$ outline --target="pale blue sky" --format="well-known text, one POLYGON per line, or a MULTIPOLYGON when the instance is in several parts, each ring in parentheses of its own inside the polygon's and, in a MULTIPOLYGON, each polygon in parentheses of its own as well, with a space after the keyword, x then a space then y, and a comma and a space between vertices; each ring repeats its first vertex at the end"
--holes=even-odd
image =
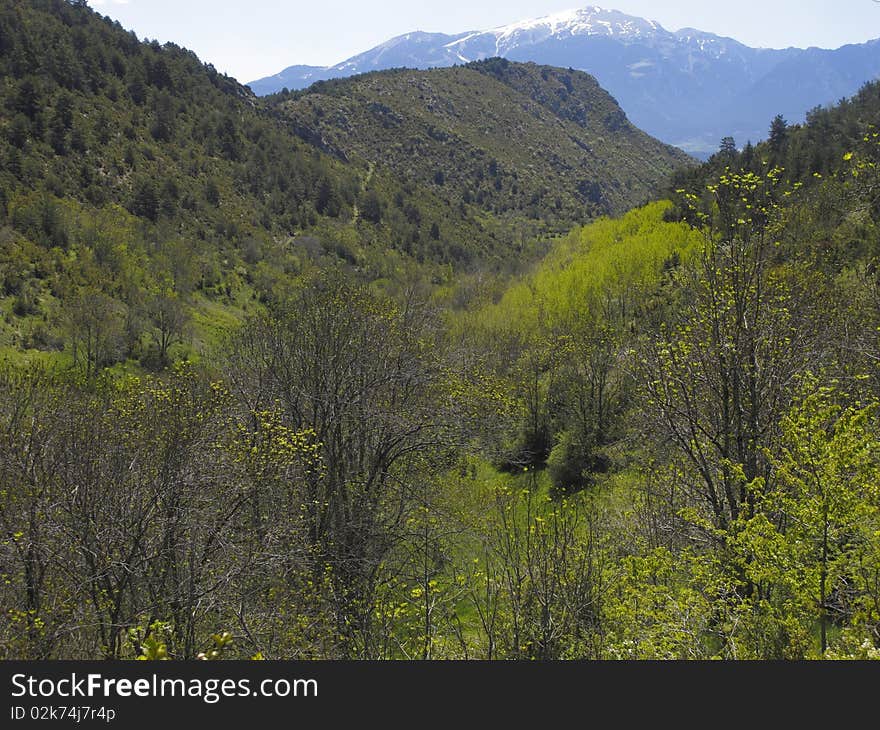
POLYGON ((602 2, 567 0, 403 0, 221 0, 89 0, 94 9, 112 17, 142 38, 173 41, 196 52, 200 58, 244 83, 266 76, 294 64, 331 65, 368 49, 393 36, 416 30, 450 33, 489 28, 573 8, 594 4, 658 21, 670 31, 688 26, 732 37, 750 45, 768 47, 804 46, 836 47, 880 37, 880 3, 868 0, 683 0, 672 3, 646 0, 606 0, 602 2))

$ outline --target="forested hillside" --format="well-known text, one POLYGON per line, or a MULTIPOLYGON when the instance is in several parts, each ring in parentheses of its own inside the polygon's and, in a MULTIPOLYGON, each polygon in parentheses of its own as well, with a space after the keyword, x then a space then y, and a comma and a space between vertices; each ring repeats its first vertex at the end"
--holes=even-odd
MULTIPOLYGON (((419 142, 420 162, 441 160, 424 120, 445 118, 441 97, 403 116, 395 84, 426 79, 450 94, 470 84, 553 110, 560 136, 543 129, 543 144, 568 145, 582 107, 555 101, 568 71, 492 63, 430 75, 400 71, 324 86, 265 106, 179 49, 142 44, 77 3, 47 2, 3 5, 2 190, 0 254, 4 318, 0 396, 0 658, 531 659, 822 659, 880 657, 880 141, 876 83, 834 109, 816 110, 803 128, 768 119, 769 140, 739 153, 729 139, 707 165, 675 175, 666 196, 614 216, 582 221, 545 243, 546 256, 501 267, 479 257, 444 265, 442 247, 408 251, 394 242, 394 196, 420 201, 423 216, 463 206, 467 215, 435 221, 467 231, 469 210, 480 220, 559 228, 575 198, 564 174, 518 167, 507 141, 480 142, 496 155, 498 187, 477 203, 479 176, 455 144, 441 183, 403 168, 404 154, 371 159, 369 145, 386 138, 369 114, 393 114, 419 142), (521 219, 512 185, 554 185, 565 202, 521 219), (387 113, 349 103, 345 94, 371 84, 388 91, 387 113), (160 191, 172 180, 178 201, 144 209, 139 181, 160 191), (155 136, 159 97, 179 105, 168 139, 155 136), (248 169, 277 176, 264 197, 241 176, 248 169), (310 100, 321 130, 296 120, 310 100), (323 181, 340 208, 318 210, 323 181), (352 126, 349 137, 331 137, 342 113, 352 126), (142 105, 130 95, 140 72, 146 79, 142 105), (107 181, 90 193, 83 174, 107 181), (199 137, 204 119, 218 123, 199 137)), ((493 237, 475 232, 471 250, 491 250, 493 237)), ((432 121, 434 137, 452 130, 432 121)), ((605 127, 610 150, 621 141, 605 127)))
POLYGON ((449 210, 474 215, 486 208, 501 216, 518 215, 553 225, 590 214, 619 213, 646 200, 677 166, 688 164, 689 158, 678 150, 658 142, 632 126, 616 102, 590 75, 580 72, 493 59, 450 69, 386 71, 316 84, 304 92, 278 96, 273 99, 307 139, 316 139, 345 158, 364 159, 386 173, 433 189, 449 210))
POLYGON ((0 343, 6 350, 54 351, 62 349, 95 370, 130 357, 152 367, 167 365, 169 347, 181 339, 192 318, 207 320, 202 335, 240 308, 252 292, 269 297, 276 277, 301 270, 309 254, 290 239, 305 230, 326 228, 325 248, 316 245, 315 255, 336 259, 333 231, 344 226, 345 210, 353 208, 360 184, 357 170, 349 170, 283 130, 237 83, 202 65, 192 53, 172 45, 145 43, 76 3, 48 2, 3 2, 0 17, 2 80, 0 110, 0 215, 2 219, 2 293, 5 318, 0 343))

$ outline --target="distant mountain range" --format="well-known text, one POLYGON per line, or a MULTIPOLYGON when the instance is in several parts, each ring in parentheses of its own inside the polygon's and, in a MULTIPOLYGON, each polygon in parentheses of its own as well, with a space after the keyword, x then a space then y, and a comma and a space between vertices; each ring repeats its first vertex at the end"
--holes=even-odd
POLYGON ((802 122, 807 111, 852 95, 866 82, 880 77, 880 40, 828 50, 816 48, 775 50, 749 47, 738 41, 689 28, 669 32, 656 22, 593 6, 483 31, 474 31, 453 35, 419 32, 398 36, 377 47, 332 67, 292 66, 272 76, 248 84, 257 95, 304 88, 317 81, 398 67, 418 68, 446 67, 499 56, 515 61, 527 61, 589 72, 615 97, 634 124, 655 137, 703 158, 717 149, 721 137, 733 136, 739 144, 765 138, 771 118, 780 113, 790 122, 802 122))

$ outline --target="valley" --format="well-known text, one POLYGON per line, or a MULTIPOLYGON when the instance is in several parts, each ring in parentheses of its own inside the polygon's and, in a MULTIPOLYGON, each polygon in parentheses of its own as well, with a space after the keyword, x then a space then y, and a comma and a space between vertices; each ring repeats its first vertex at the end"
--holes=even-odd
MULTIPOLYGON (((585 11, 496 33, 409 40, 453 50, 461 64, 378 69, 261 96, 174 43, 143 40, 81 1, 11 0, 0 5, 0 612, 1 659, 538 660, 735 660, 876 659, 880 654, 880 277, 880 84, 867 75, 849 97, 787 122, 779 93, 753 143, 738 146, 729 127, 703 162, 645 132, 600 78, 567 66, 491 55, 576 31, 590 17, 589 36, 667 37, 658 25, 585 11)), ((681 85, 673 96, 654 86, 668 113, 713 106, 681 85)), ((419 66, 391 53, 386 62, 419 66)))

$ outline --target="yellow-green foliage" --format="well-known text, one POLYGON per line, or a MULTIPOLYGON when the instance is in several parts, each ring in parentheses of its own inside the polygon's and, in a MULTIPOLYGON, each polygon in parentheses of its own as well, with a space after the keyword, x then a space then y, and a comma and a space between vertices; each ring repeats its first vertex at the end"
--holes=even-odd
POLYGON ((557 330, 591 314, 604 300, 652 291, 662 279, 664 267, 677 260, 685 260, 702 240, 700 234, 685 224, 664 221, 664 214, 672 205, 662 200, 636 209, 617 219, 605 218, 576 229, 559 241, 533 274, 510 287, 499 302, 480 311, 476 320, 488 329, 532 334, 543 329, 557 330))

